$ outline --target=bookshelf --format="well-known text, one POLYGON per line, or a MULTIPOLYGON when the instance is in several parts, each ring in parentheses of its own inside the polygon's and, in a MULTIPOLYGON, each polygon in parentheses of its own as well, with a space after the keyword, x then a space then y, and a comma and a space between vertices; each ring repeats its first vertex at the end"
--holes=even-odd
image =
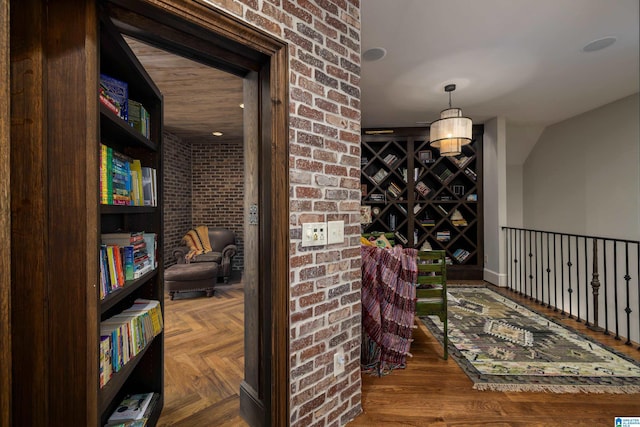
POLYGON ((430 148, 428 140, 429 128, 407 128, 385 129, 383 133, 376 129, 364 129, 362 136, 361 173, 362 198, 361 205, 371 210, 371 222, 362 226, 362 233, 381 232, 394 234, 396 243, 407 242, 402 246, 420 249, 427 243, 433 250, 444 250, 448 264, 448 279, 483 279, 483 215, 482 182, 482 147, 483 125, 473 125, 473 142, 463 147, 463 153, 456 157, 441 157, 437 149, 430 148))
MULTIPOLYGON (((103 162, 103 146, 125 159, 125 163, 139 160, 141 167, 155 169, 154 198, 153 202, 140 192, 134 193, 138 178, 132 178, 121 190, 119 180, 127 174, 116 175, 119 166, 109 160, 112 170, 100 171, 99 211, 99 230, 100 236, 110 233, 134 233, 143 231, 147 234, 156 234, 156 249, 145 245, 146 251, 153 251, 156 268, 112 288, 105 292, 96 291, 99 309, 98 336, 105 335, 101 326, 131 307, 135 301, 142 299, 159 302, 160 312, 164 314, 163 295, 162 245, 161 157, 162 135, 162 95, 108 17, 100 20, 99 36, 100 44, 99 66, 100 80, 105 76, 124 82, 128 91, 127 98, 142 104, 149 118, 143 127, 131 125, 132 112, 129 107, 129 121, 117 113, 123 109, 114 98, 109 98, 114 102, 99 100, 99 143, 96 149, 103 168, 107 161, 103 162), (116 187, 130 196, 131 201, 115 200, 116 187), (108 188, 104 183, 104 176, 114 177, 108 188), (112 194, 110 200, 104 193, 112 194)), ((147 424, 152 426, 156 424, 163 406, 163 376, 164 342, 163 331, 144 340, 139 349, 118 370, 113 372, 102 387, 97 378, 98 396, 98 425, 105 425, 109 417, 126 396, 139 393, 157 393, 159 398, 155 400, 147 424)), ((100 343, 96 342, 94 355, 100 355, 100 343)), ((100 248, 96 248, 96 260, 100 254, 100 248)))

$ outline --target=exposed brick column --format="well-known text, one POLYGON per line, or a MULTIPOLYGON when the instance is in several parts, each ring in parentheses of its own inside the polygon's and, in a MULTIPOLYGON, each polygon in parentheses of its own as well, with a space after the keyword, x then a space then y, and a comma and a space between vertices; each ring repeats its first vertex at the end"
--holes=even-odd
POLYGON ((225 10, 289 43, 290 95, 290 254, 290 303, 291 425, 295 427, 344 425, 361 412, 360 350, 361 330, 359 220, 360 192, 360 0, 207 0, 210 4, 225 10), (321 222, 336 219, 345 220, 345 243, 306 248, 301 247, 301 223, 310 221, 321 222), (338 349, 345 350, 346 372, 334 377, 333 356, 338 349))

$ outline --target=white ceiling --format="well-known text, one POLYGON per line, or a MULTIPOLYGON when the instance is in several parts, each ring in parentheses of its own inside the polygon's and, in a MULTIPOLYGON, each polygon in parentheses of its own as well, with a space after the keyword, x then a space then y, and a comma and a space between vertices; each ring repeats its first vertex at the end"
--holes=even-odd
POLYGON ((448 97, 443 88, 449 82, 457 85, 452 104, 477 123, 499 116, 505 117, 510 124, 540 128, 601 106, 639 91, 639 0, 361 0, 362 52, 378 47, 387 49, 386 57, 376 62, 362 61, 361 91, 362 101, 362 127, 416 126, 419 121, 434 121, 448 104, 448 97), (618 37, 613 45, 600 51, 585 52, 581 49, 588 43, 606 36, 618 37))
MULTIPOLYGON (((376 62, 361 61, 362 127, 416 126, 418 122, 432 122, 448 104, 448 95, 443 91, 446 83, 456 83, 458 88, 453 94, 453 103, 477 124, 497 116, 506 117, 508 127, 517 138, 509 138, 508 164, 522 164, 544 127, 633 94, 639 92, 639 0, 361 0, 361 52, 378 47, 386 49, 388 55, 376 62), (614 35, 618 39, 612 46, 597 52, 583 52, 582 48, 592 40, 614 35)), ((172 64, 170 55, 135 43, 134 49, 164 94, 166 128, 187 140, 198 141, 240 140, 242 133, 242 119, 238 104, 242 98, 241 80, 229 74, 179 58, 172 64), (212 130, 224 130, 224 138, 212 138, 212 130)))

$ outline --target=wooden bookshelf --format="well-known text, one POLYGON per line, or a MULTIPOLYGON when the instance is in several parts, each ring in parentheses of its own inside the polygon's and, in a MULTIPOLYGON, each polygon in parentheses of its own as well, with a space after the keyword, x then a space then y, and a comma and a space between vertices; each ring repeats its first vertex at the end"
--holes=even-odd
MULTIPOLYGON (((129 98, 141 102, 150 114, 150 128, 149 137, 145 136, 120 117, 99 102, 99 118, 100 142, 113 150, 140 161, 142 166, 156 169, 156 195, 161 198, 162 95, 113 24, 105 17, 100 22, 100 43, 99 72, 127 83, 129 98)), ((121 400, 128 394, 153 392, 161 395, 154 408, 149 425, 155 425, 163 405, 163 360, 164 356, 163 333, 160 333, 139 353, 125 364, 119 371, 114 373, 107 383, 98 391, 98 425, 104 425, 121 400)), ((115 290, 100 300, 97 293, 100 317, 96 326, 100 335, 100 323, 130 307, 137 298, 158 300, 163 311, 163 291, 162 250, 156 250, 157 268, 137 279, 126 282, 124 287, 115 290)), ((145 231, 156 234, 158 248, 162 248, 162 203, 159 199, 156 206, 128 206, 101 204, 99 208, 100 233, 145 231)), ((99 343, 95 343, 95 354, 98 354, 99 343)))
POLYGON ((404 246, 420 249, 427 241, 433 250, 443 250, 450 263, 447 270, 449 279, 482 279, 483 273, 482 149, 483 126, 474 125, 472 143, 463 147, 463 153, 456 157, 442 157, 437 149, 431 148, 428 141, 429 128, 396 128, 387 133, 377 133, 375 129, 365 129, 362 134, 361 183, 366 192, 362 199, 362 205, 372 207, 372 223, 363 225, 363 233, 375 232, 398 233, 395 243, 401 243, 404 237, 407 242, 404 246))

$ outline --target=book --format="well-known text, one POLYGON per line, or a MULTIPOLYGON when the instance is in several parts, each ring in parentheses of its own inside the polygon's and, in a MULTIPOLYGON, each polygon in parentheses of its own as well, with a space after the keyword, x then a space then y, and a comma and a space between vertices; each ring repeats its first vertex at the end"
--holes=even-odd
POLYGON ((156 206, 155 195, 156 189, 154 184, 155 169, 148 167, 142 167, 141 170, 142 176, 143 196, 143 200, 144 206, 156 206))
POLYGON ((120 403, 108 420, 109 422, 118 421, 128 421, 139 420, 143 418, 147 408, 149 405, 153 396, 153 393, 142 393, 138 394, 127 395, 120 403))
POLYGON ((148 139, 149 137, 149 114, 142 104, 139 102, 129 99, 128 102, 128 120, 130 125, 148 139))
POLYGON ((104 98, 114 105, 118 110, 118 116, 128 122, 128 84, 125 82, 104 74, 100 74, 100 85, 99 94, 101 98, 104 98))
POLYGON ((133 199, 133 204, 137 206, 144 206, 143 191, 143 187, 142 168, 140 160, 136 159, 133 159, 130 167, 132 179, 133 199))
POLYGON ((157 260, 157 233, 152 233, 144 232, 143 237, 145 241, 147 252, 152 265, 154 269, 158 267, 157 260))
POLYGON ((396 239, 402 243, 404 245, 406 245, 408 243, 408 239, 401 233, 399 231, 395 231, 394 235, 396 239))

